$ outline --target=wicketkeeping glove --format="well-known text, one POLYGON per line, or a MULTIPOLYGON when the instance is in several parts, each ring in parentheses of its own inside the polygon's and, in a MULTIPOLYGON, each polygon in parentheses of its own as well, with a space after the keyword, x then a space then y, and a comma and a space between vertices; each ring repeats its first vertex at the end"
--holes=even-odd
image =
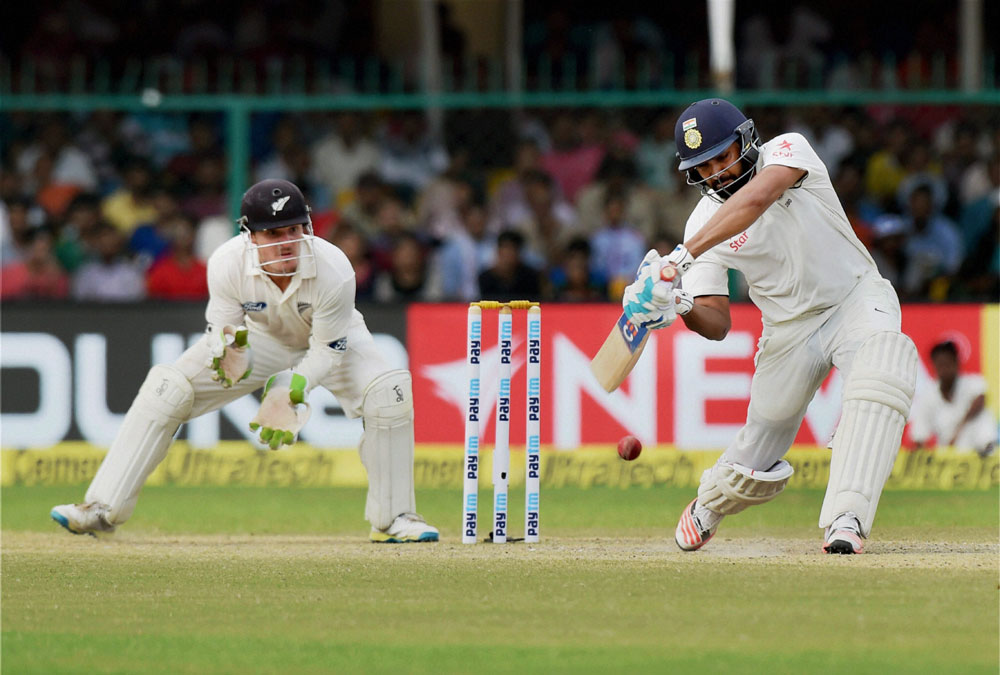
POLYGON ((231 388, 234 382, 242 381, 249 377, 252 371, 252 355, 248 343, 248 330, 245 326, 234 327, 227 324, 217 335, 218 339, 210 334, 208 338, 211 357, 207 365, 212 372, 211 379, 220 383, 223 388, 231 388))
POLYGON ((672 324, 677 317, 672 296, 668 298, 672 287, 672 282, 663 280, 661 276, 662 263, 661 258, 655 249, 651 249, 645 256, 637 272, 635 281, 625 288, 623 296, 623 310, 627 318, 634 324, 649 329, 661 328, 672 324), (657 295, 664 299, 659 301, 654 295, 654 288, 657 295))
POLYGON ((295 442, 297 434, 309 419, 311 406, 305 401, 306 378, 302 375, 286 371, 273 376, 267 381, 259 410, 249 426, 252 431, 260 430, 259 435, 261 443, 266 444, 274 451, 283 445, 291 445, 295 442))

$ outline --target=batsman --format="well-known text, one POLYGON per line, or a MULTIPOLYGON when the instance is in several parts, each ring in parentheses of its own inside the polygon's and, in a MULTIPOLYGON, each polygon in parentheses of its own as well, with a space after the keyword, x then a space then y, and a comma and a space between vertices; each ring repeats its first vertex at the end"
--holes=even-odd
POLYGON ((144 482, 163 459, 180 425, 263 387, 261 407, 249 427, 273 450, 292 444, 308 418, 308 392, 320 385, 335 395, 349 418, 363 418, 364 430, 359 450, 370 481, 365 510, 373 542, 436 542, 440 533, 415 512, 413 410, 410 373, 387 366, 355 305, 355 276, 350 262, 340 248, 313 236, 310 209, 299 187, 285 180, 267 179, 252 185, 241 198, 240 233, 219 247, 208 260, 209 297, 206 334, 171 365, 154 365, 143 382, 82 503, 54 506, 51 518, 75 534, 110 532, 130 518, 144 482))
POLYGON ((762 144, 752 121, 725 99, 707 99, 690 104, 675 124, 680 171, 703 195, 687 221, 683 243, 662 259, 652 250, 640 267, 636 282, 626 289, 622 306, 633 323, 660 329, 680 315, 688 328, 711 340, 723 340, 731 327, 727 270, 740 270, 748 282, 750 299, 761 310, 763 327, 756 353, 746 423, 713 467, 703 473, 697 495, 683 511, 675 531, 676 544, 685 551, 698 550, 712 538, 724 518, 776 498, 794 471, 783 458, 793 442, 811 399, 833 366, 844 375, 842 416, 833 438, 830 476, 818 523, 825 533, 822 549, 825 553, 858 554, 871 531, 880 496, 897 454, 913 396, 918 358, 913 342, 901 332, 901 313, 897 295, 854 233, 832 185, 828 170, 802 135, 788 132, 762 144), (675 267, 675 282, 660 281, 662 266, 675 267))

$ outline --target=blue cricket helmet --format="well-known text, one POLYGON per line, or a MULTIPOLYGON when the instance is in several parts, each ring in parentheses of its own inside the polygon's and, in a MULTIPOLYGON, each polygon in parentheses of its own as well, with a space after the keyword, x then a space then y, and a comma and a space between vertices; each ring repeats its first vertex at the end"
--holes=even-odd
POLYGON ((716 98, 698 101, 690 105, 677 120, 675 127, 675 142, 678 149, 677 154, 680 160, 679 170, 684 171, 711 159, 725 151, 735 140, 743 139, 742 149, 744 153, 751 147, 756 145, 756 135, 753 121, 745 116, 737 107, 725 100, 716 98))
POLYGON ((708 194, 707 184, 692 170, 697 166, 722 154, 737 140, 740 144, 740 161, 744 161, 745 172, 737 183, 717 196, 724 198, 743 185, 752 175, 760 152, 760 142, 753 120, 748 118, 734 105, 724 99, 712 98, 692 103, 680 116, 675 125, 675 142, 680 163, 677 169, 687 174, 687 184, 701 187, 703 192, 708 194))

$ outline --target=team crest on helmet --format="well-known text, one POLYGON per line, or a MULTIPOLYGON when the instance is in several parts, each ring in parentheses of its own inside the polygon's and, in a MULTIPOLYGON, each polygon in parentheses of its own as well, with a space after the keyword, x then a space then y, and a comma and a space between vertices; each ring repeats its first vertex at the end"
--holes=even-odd
POLYGON ((684 141, 686 146, 691 149, 697 149, 702 143, 702 134, 695 128, 691 128, 684 132, 684 141))
POLYGON ((285 204, 289 201, 290 197, 287 195, 278 199, 271 204, 272 211, 272 215, 275 215, 284 208, 285 204))

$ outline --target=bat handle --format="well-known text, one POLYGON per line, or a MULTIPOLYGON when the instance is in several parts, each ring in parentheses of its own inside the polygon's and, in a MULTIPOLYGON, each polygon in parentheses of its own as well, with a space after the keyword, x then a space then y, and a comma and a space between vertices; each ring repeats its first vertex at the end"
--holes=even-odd
POLYGON ((674 280, 677 274, 677 269, 672 265, 666 265, 661 269, 660 274, 660 278, 664 281, 670 282, 674 280))

